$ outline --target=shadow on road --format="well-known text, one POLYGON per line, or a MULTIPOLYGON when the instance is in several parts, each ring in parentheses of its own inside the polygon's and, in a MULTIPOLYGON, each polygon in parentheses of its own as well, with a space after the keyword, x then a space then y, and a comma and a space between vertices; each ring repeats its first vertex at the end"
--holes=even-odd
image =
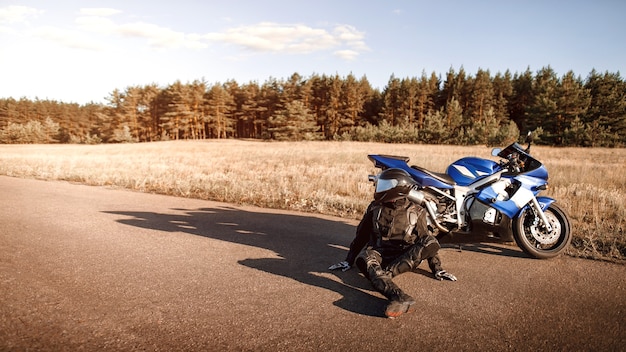
POLYGON ((149 212, 121 211, 106 211, 105 213, 120 215, 131 218, 115 220, 120 223, 132 226, 168 232, 182 232, 214 239, 266 249, 274 252, 281 258, 252 258, 240 260, 239 264, 255 269, 293 279, 305 284, 330 290, 336 292, 343 297, 333 304, 354 313, 371 316, 381 316, 387 301, 375 294, 367 280, 360 275, 355 275, 353 270, 349 272, 332 272, 340 281, 334 280, 320 273, 328 273, 328 266, 345 258, 346 248, 351 241, 355 230, 354 226, 338 221, 333 221, 311 216, 303 216, 246 211, 241 209, 225 207, 196 209, 172 209, 172 214, 149 212))
MULTIPOLYGON (((230 207, 217 207, 196 209, 172 209, 172 214, 149 212, 123 211, 106 211, 105 213, 120 215, 131 218, 115 220, 120 223, 132 226, 168 232, 182 232, 214 239, 266 249, 274 252, 281 258, 252 258, 240 260, 239 264, 255 269, 293 279, 304 284, 327 289, 338 293, 343 297, 334 303, 338 307, 360 314, 372 316, 381 316, 387 301, 375 293, 369 283, 362 275, 355 275, 353 269, 349 272, 332 272, 340 281, 328 278, 328 266, 345 258, 346 248, 354 236, 355 226, 339 221, 334 221, 312 216, 304 216, 247 211, 230 207)), ((518 248, 484 243, 464 243, 443 240, 442 247, 512 257, 526 257, 518 248)), ((430 277, 431 272, 418 269, 417 273, 430 277)))
POLYGON ((450 242, 442 241, 441 244, 442 248, 448 248, 455 249, 459 251, 467 251, 492 255, 521 258, 526 258, 530 259, 531 258, 517 247, 513 245, 509 245, 498 242, 489 243, 481 242, 450 242))

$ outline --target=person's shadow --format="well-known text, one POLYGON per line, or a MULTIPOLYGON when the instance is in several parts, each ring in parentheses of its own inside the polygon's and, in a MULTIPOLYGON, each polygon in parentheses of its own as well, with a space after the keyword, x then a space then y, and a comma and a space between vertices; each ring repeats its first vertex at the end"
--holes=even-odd
POLYGON ((358 314, 381 317, 387 301, 375 292, 366 278, 361 275, 356 275, 354 268, 347 272, 332 272, 339 280, 334 280, 321 273, 329 273, 328 266, 344 259, 346 255, 346 248, 354 236, 355 226, 344 222, 328 220, 314 215, 304 216, 256 211, 249 211, 228 207, 217 207, 197 209, 174 209, 171 214, 148 212, 122 211, 106 211, 105 213, 120 215, 131 218, 115 220, 123 224, 162 231, 173 232, 184 232, 199 236, 271 250, 281 258, 252 258, 240 260, 241 265, 293 279, 304 284, 327 289, 338 293, 343 297, 332 304, 358 314))

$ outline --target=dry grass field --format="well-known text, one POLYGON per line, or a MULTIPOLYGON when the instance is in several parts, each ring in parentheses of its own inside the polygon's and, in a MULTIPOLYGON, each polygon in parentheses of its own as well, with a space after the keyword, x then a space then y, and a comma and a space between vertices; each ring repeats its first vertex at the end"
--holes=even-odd
MULTIPOLYGON (((376 171, 366 156, 372 153, 411 156, 411 163, 441 172, 453 161, 467 155, 490 157, 490 148, 483 146, 472 147, 342 142, 273 142, 230 140, 208 140, 204 141, 178 141, 135 144, 79 145, 0 145, 0 175, 53 180, 63 180, 91 185, 120 187, 143 192, 149 192, 259 206, 335 215, 355 219, 359 218, 372 197, 372 187, 366 176, 376 171)), ((534 146, 532 154, 545 163, 550 174, 550 188, 544 194, 555 198, 571 217, 574 234, 570 255, 622 262, 626 256, 626 149, 613 149, 553 148, 534 146)))

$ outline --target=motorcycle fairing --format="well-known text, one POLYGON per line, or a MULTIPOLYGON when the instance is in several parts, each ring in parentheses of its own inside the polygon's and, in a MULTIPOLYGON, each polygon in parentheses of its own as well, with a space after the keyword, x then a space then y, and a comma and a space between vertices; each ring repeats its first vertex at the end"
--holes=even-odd
POLYGON ((509 242, 515 241, 514 240, 512 229, 512 219, 505 214, 497 211, 490 203, 486 203, 470 196, 468 210, 469 216, 468 220, 472 223, 471 228, 475 231, 494 234, 492 236, 502 241, 509 242))
POLYGON ((518 179, 526 179, 530 183, 536 185, 536 186, 543 185, 547 182, 548 178, 548 173, 546 168, 541 163, 537 162, 532 165, 537 167, 518 175, 517 176, 518 179))
POLYGON ((540 196, 542 197, 537 197, 537 200, 541 207, 542 211, 546 211, 546 210, 550 205, 556 201, 555 199, 548 197, 540 196))
POLYGON ((456 183, 463 186, 467 186, 486 176, 491 175, 500 170, 499 164, 491 160, 475 157, 465 157, 458 160, 453 163, 447 168, 446 173, 454 179, 456 183))
MULTIPOLYGON (((499 211, 511 218, 515 218, 524 207, 535 197, 536 193, 529 188, 521 187, 507 200, 502 200, 498 199, 499 193, 496 192, 493 187, 485 187, 479 191, 475 198, 479 199, 482 202, 489 205, 499 211)), ((547 209, 550 204, 554 202, 554 199, 547 197, 536 197, 543 211, 547 209)))

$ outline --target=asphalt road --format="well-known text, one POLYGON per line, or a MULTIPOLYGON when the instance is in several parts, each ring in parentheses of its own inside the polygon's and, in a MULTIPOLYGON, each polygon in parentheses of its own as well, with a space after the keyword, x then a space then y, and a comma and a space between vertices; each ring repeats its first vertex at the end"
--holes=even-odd
POLYGON ((356 270, 337 273, 326 271, 328 266, 344 258, 357 222, 331 217, 272 210, 55 182, 0 177, 0 351, 118 351, 137 350, 160 351, 190 350, 197 351, 416 351, 420 350, 453 351, 504 350, 623 351, 626 347, 626 266, 565 257, 548 260, 529 259, 517 247, 489 244, 445 245, 440 252, 445 268, 460 279, 456 282, 434 281, 427 272, 403 274, 395 281, 417 300, 416 311, 394 320, 384 318, 385 301, 356 270))

